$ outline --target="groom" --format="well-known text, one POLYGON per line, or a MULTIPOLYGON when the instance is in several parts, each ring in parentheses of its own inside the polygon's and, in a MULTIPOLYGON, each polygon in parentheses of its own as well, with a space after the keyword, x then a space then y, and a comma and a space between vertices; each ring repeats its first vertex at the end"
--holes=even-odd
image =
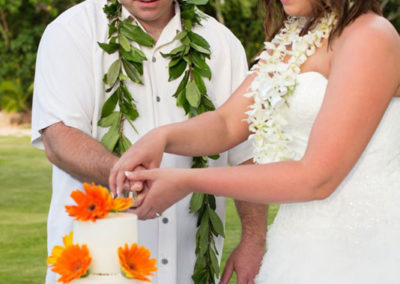
MULTIPOLYGON (((110 152, 99 142, 107 130, 97 125, 102 106, 106 99, 103 76, 116 58, 104 52, 96 43, 106 41, 108 30, 108 21, 103 11, 106 0, 87 0, 65 12, 47 27, 39 47, 36 67, 32 125, 32 145, 44 149, 53 166, 53 191, 48 220, 48 250, 62 241, 62 237, 71 231, 72 221, 64 211, 64 205, 73 203, 69 196, 72 190, 82 187, 82 181, 94 182, 107 185, 110 169, 119 158, 110 152)), ((154 127, 186 119, 184 111, 176 106, 176 99, 172 97, 180 81, 168 81, 168 60, 160 54, 169 52, 177 46, 176 34, 182 30, 179 5, 171 0, 121 0, 123 7, 122 18, 132 16, 137 24, 143 28, 157 42, 152 48, 135 45, 148 57, 143 66, 143 86, 128 81, 126 85, 133 96, 140 116, 134 122, 135 130, 128 125, 124 125, 124 133, 132 143, 154 127)), ((149 248, 158 261, 159 270, 153 280, 154 284, 183 284, 192 283, 191 277, 195 260, 195 246, 196 218, 188 212, 190 202, 186 198, 156 219, 139 222, 139 242, 149 248)), ((201 35, 210 43, 212 54, 208 63, 212 72, 212 79, 205 82, 209 96, 217 107, 224 102, 246 76, 247 68, 243 47, 231 32, 212 18, 202 19, 202 25, 196 25, 193 30, 201 35)), ((236 201, 242 224, 242 239, 228 260, 221 282, 227 284, 234 270, 237 274, 239 283, 252 283, 258 271, 265 247, 265 224, 266 210, 265 206, 236 201)), ((233 165, 244 162, 250 158, 250 145, 245 144, 222 155, 210 166, 223 166, 228 163, 233 165)), ((191 167, 191 158, 165 154, 163 160, 162 167, 191 167)), ((225 205, 223 199, 217 199, 217 212, 224 218, 225 205)), ((46 278, 46 284, 56 283, 56 276, 49 271, 46 278)), ((216 244, 221 256, 222 250, 222 240, 218 239, 216 244)))

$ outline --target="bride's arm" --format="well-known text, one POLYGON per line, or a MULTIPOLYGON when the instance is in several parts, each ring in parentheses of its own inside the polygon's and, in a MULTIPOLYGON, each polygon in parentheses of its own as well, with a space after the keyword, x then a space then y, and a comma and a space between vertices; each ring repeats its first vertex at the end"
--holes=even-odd
POLYGON ((365 15, 346 30, 336 44, 333 56, 328 86, 322 106, 313 127, 306 152, 302 160, 297 162, 282 162, 259 166, 252 166, 188 172, 185 178, 187 188, 201 192, 210 192, 220 195, 227 195, 239 199, 254 201, 260 200, 264 203, 309 200, 325 198, 331 194, 343 180, 355 164, 366 147, 378 125, 389 103, 399 87, 400 79, 400 42, 398 34, 387 21, 374 15, 365 15), (243 186, 248 180, 253 182, 252 192, 242 192, 243 186))
POLYGON ((275 202, 291 202, 322 199, 330 195, 343 180, 357 161, 366 147, 378 125, 390 101, 397 91, 400 81, 400 41, 397 33, 387 21, 380 17, 368 14, 361 17, 344 31, 335 44, 328 86, 322 106, 314 124, 305 155, 300 161, 290 161, 259 165, 212 169, 159 170, 135 173, 132 179, 140 180, 145 179, 150 180, 152 187, 145 201, 153 208, 161 211, 190 192, 199 192, 217 194, 254 202, 270 203, 275 202))
POLYGON ((247 122, 245 120, 247 117, 245 113, 248 109, 248 106, 253 103, 253 100, 244 96, 255 76, 254 74, 248 76, 240 86, 222 106, 214 111, 205 113, 186 121, 165 126, 160 129, 165 135, 165 139, 166 143, 165 152, 189 156, 204 156, 218 154, 223 152, 246 140, 249 134, 247 122))
POLYGON ((122 187, 123 182, 125 178, 124 171, 130 171, 141 165, 148 169, 159 167, 164 152, 190 156, 206 156, 221 153, 244 141, 249 136, 248 125, 245 120, 247 117, 245 113, 254 100, 244 96, 256 74, 250 74, 243 82, 227 101, 217 110, 205 113, 189 120, 160 127, 149 132, 133 145, 120 159, 114 166, 110 173, 110 187, 113 192, 122 187))

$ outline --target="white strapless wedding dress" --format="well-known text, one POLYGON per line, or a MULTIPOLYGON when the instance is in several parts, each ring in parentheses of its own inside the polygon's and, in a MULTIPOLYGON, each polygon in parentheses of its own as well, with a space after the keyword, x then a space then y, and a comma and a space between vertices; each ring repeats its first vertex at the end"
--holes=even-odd
MULTIPOLYGON (((336 191, 327 200, 289 204, 282 204, 276 218, 267 235, 268 250, 264 258, 262 266, 256 280, 258 284, 400 284, 400 98, 393 98, 376 132, 358 162, 336 191)), ((291 146, 296 149, 299 159, 304 153, 312 126, 321 106, 328 81, 320 74, 312 71, 298 75, 298 87, 290 100, 289 132, 294 138, 291 146)))

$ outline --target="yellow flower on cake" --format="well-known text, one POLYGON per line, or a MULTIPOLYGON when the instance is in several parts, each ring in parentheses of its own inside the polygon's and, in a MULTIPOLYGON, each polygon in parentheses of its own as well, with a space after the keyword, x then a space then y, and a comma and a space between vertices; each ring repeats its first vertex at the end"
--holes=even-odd
POLYGON ((61 275, 61 276, 57 282, 68 283, 73 280, 78 279, 86 275, 87 275, 91 260, 88 249, 86 245, 74 245, 72 239, 73 241, 73 232, 63 238, 64 247, 62 246, 55 246, 52 251, 52 255, 47 258, 47 263, 49 267, 52 271, 61 275))
POLYGON ((153 272, 157 271, 156 263, 156 259, 150 259, 150 251, 142 246, 138 247, 136 243, 129 248, 128 244, 125 244, 124 248, 120 247, 118 253, 122 271, 127 278, 131 278, 143 281, 151 282, 151 280, 147 277, 152 276, 153 272))
POLYGON ((133 198, 125 198, 119 197, 121 198, 116 198, 112 200, 112 206, 111 210, 114 211, 124 211, 128 209, 132 206, 133 198))

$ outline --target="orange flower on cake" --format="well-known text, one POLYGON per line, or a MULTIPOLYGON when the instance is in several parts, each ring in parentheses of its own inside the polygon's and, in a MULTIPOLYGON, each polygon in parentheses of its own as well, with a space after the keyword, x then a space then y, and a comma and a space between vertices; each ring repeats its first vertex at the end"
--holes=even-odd
POLYGON ((79 221, 89 221, 89 220, 94 222, 98 219, 106 217, 110 211, 122 211, 128 209, 132 204, 133 198, 119 198, 113 199, 112 196, 106 188, 99 185, 84 183, 84 191, 76 190, 71 193, 71 197, 73 198, 77 205, 69 205, 65 206, 66 210, 70 216, 74 218, 79 221))
POLYGON ((86 245, 81 245, 83 246, 73 244, 73 232, 63 238, 64 247, 62 246, 55 246, 52 251, 52 255, 47 258, 47 263, 49 267, 53 272, 57 273, 61 276, 58 281, 65 284, 70 282, 73 280, 78 279, 87 275, 88 273, 89 266, 91 262, 91 258, 89 254, 89 251, 86 245))
POLYGON ((150 259, 151 252, 143 246, 138 247, 136 243, 129 247, 126 243, 124 247, 125 248, 119 247, 118 253, 122 271, 125 277, 139 280, 143 281, 152 282, 148 277, 152 276, 153 272, 157 271, 156 263, 156 259, 150 259))

